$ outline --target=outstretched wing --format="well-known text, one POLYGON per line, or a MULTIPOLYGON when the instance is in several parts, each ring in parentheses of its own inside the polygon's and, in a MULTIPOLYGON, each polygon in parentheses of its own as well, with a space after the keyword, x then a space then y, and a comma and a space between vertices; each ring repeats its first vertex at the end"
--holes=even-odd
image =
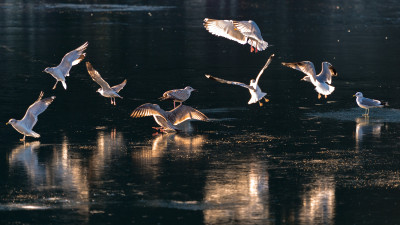
POLYGON ((223 83, 234 85, 236 85, 249 89, 254 89, 254 88, 250 86, 240 82, 230 81, 215 77, 214 77, 210 75, 204 75, 209 79, 214 80, 218 82, 223 83))
POLYGON ((282 65, 289 67, 293 69, 295 69, 304 73, 309 76, 314 77, 312 78, 316 79, 316 74, 314 66, 312 62, 308 61, 304 61, 300 62, 288 63, 282 62, 282 65))
POLYGON ((208 117, 199 111, 189 106, 183 105, 181 105, 168 112, 168 119, 173 125, 177 125, 187 120, 193 119, 198 120, 204 121, 208 121, 208 117))
POLYGON ((38 100, 37 100, 31 105, 29 107, 26 112, 24 116, 21 120, 28 129, 32 129, 35 125, 36 124, 38 115, 45 111, 47 108, 53 101, 56 97, 54 96, 49 97, 44 99, 42 99, 43 95, 43 91, 42 91, 39 96, 38 100))
POLYGON ((166 119, 165 112, 165 111, 160 108, 157 104, 146 103, 142 105, 133 110, 133 111, 130 116, 134 118, 137 118, 149 116, 160 116, 166 119))
POLYGON ((64 56, 59 66, 58 66, 65 76, 69 76, 69 72, 72 66, 76 65, 84 59, 86 55, 84 52, 88 46, 88 42, 85 42, 85 43, 76 49, 71 51, 64 56))
POLYGON ((203 24, 206 29, 207 30, 212 34, 217 36, 221 36, 237 42, 241 44, 246 44, 247 42, 247 38, 239 31, 234 27, 233 22, 232 20, 217 20, 213 19, 205 18, 203 24))
POLYGON ((265 69, 268 67, 271 62, 273 57, 274 57, 274 54, 272 54, 269 58, 264 66, 259 73, 256 79, 255 83, 258 84, 258 82, 265 69))
POLYGON ((261 40, 263 40, 260 30, 258 26, 254 21, 250 20, 248 21, 233 21, 233 23, 236 29, 238 30, 244 35, 248 37, 252 37, 261 40))
POLYGON ((322 62, 322 69, 321 73, 317 76, 317 78, 319 82, 328 82, 326 83, 331 84, 332 80, 332 76, 337 76, 337 73, 334 67, 328 62, 322 62))
POLYGON ((108 83, 104 80, 98 72, 98 71, 95 70, 90 63, 91 62, 86 62, 87 70, 92 79, 97 83, 104 89, 110 89, 110 87, 108 83))
POLYGON ((121 84, 116 85, 110 88, 112 89, 116 92, 119 93, 119 91, 123 89, 125 86, 127 82, 126 78, 121 84))

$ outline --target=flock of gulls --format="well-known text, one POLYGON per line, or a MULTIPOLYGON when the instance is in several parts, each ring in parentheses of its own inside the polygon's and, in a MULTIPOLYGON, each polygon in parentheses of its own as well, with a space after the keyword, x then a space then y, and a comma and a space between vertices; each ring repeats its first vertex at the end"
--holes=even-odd
MULTIPOLYGON (((133 110, 131 117, 136 118, 149 116, 153 116, 155 121, 161 127, 152 127, 161 132, 179 132, 177 125, 187 120, 193 119, 203 121, 208 121, 208 117, 198 110, 183 104, 190 96, 192 91, 197 91, 189 86, 182 89, 176 89, 167 91, 158 99, 163 100, 172 100, 174 105, 173 109, 169 111, 162 110, 158 104, 147 103, 140 106, 133 110), (176 107, 176 102, 181 103, 176 107)), ((249 44, 252 52, 264 51, 268 46, 268 42, 264 41, 259 28, 255 22, 251 20, 247 21, 219 20, 206 18, 203 24, 206 30, 214 35, 224 37, 242 44, 249 44)), ((309 82, 313 84, 320 100, 322 94, 326 99, 336 88, 331 86, 332 80, 332 76, 337 76, 337 72, 329 62, 323 62, 321 72, 317 75, 313 63, 308 61, 290 63, 282 62, 282 65, 302 72, 306 75, 301 80, 309 82)), ((31 136, 35 138, 40 138, 39 134, 32 130, 38 120, 38 116, 53 102, 56 97, 54 96, 43 98, 44 93, 40 92, 39 98, 28 108, 24 116, 21 120, 11 119, 6 123, 11 125, 15 130, 24 135, 21 141, 25 141, 25 136, 31 136)), ((53 90, 57 87, 59 81, 62 85, 67 90, 66 80, 72 67, 78 64, 84 59, 86 55, 85 51, 88 46, 88 41, 82 45, 66 54, 62 59, 59 65, 55 67, 48 67, 43 71, 55 77, 56 81, 53 90)), ((250 93, 251 97, 247 104, 259 103, 262 107, 262 99, 267 103, 266 93, 261 90, 258 84, 261 76, 270 63, 275 54, 272 54, 255 79, 251 79, 249 85, 240 82, 227 80, 206 74, 206 78, 222 83, 240 86, 248 89, 250 93)), ((111 104, 116 105, 116 98, 122 98, 118 93, 124 88, 127 83, 126 79, 121 83, 111 87, 101 76, 99 72, 94 69, 90 62, 86 62, 87 71, 90 76, 100 87, 97 91, 103 96, 111 99, 111 104)), ((369 108, 384 107, 380 101, 363 97, 362 92, 357 92, 355 95, 358 106, 366 110, 364 116, 369 117, 369 108)))

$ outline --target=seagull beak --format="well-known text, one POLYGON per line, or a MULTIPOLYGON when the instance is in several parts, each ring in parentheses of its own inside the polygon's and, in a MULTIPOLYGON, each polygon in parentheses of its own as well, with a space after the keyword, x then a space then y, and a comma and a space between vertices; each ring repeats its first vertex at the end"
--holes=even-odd
POLYGON ((6 125, 10 124, 8 123, 7 121, 6 125))
POLYGON ((356 97, 356 95, 353 95, 353 97, 356 97))

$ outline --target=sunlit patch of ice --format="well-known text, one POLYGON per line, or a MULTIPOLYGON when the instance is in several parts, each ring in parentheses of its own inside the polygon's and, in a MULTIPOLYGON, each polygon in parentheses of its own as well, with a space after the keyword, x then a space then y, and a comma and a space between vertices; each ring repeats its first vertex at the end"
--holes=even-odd
POLYGON ((49 209, 49 207, 41 205, 25 204, 11 203, 13 204, 0 204, 0 211, 19 210, 44 210, 49 209))
MULTIPOLYGON (((354 121, 358 118, 361 117, 365 110, 360 108, 353 108, 349 109, 339 111, 323 112, 308 113, 305 115, 312 117, 333 119, 345 121, 354 121)), ((374 108, 370 109, 369 120, 371 122, 385 122, 400 123, 400 109, 384 108, 374 108)))
POLYGON ((145 205, 146 207, 165 208, 169 208, 194 211, 200 210, 204 210, 206 208, 205 204, 197 201, 184 201, 166 200, 142 200, 141 202, 140 200, 140 205, 145 205))
POLYGON ((235 111, 246 111, 250 109, 243 107, 237 107, 233 108, 219 108, 203 109, 199 110, 204 113, 225 113, 235 111))
POLYGON ((54 10, 71 10, 75 11, 94 12, 126 12, 147 11, 156 11, 167 10, 172 8, 176 8, 173 6, 150 6, 136 5, 114 4, 67 4, 61 3, 59 4, 42 4, 37 6, 37 9, 54 10))

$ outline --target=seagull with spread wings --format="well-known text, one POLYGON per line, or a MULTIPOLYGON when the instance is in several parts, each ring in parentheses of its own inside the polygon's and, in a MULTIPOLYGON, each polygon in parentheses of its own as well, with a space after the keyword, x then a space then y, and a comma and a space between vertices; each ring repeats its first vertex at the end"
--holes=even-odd
POLYGON ((251 79, 249 85, 240 82, 232 81, 225 80, 220 78, 214 77, 210 75, 204 75, 209 79, 217 81, 217 82, 240 86, 248 89, 251 95, 251 97, 248 103, 248 104, 252 104, 258 102, 261 107, 263 105, 261 101, 260 100, 264 99, 267 103, 269 100, 265 98, 266 94, 266 93, 261 91, 260 87, 258 85, 259 80, 264 71, 269 65, 271 61, 274 56, 274 54, 272 54, 264 66, 261 70, 256 78, 257 79, 251 79))
POLYGON ((149 116, 153 116, 156 123, 161 127, 152 127, 163 132, 175 132, 180 131, 177 125, 187 120, 193 119, 203 121, 208 121, 208 117, 199 111, 189 106, 184 105, 180 105, 177 107, 169 111, 164 111, 160 106, 156 104, 147 103, 138 107, 131 113, 131 117, 136 118, 144 117, 149 116))
POLYGON ((25 137, 28 136, 32 136, 36 138, 40 138, 40 135, 32 130, 38 120, 38 115, 45 111, 47 108, 53 101, 56 97, 54 96, 49 97, 44 99, 42 99, 44 93, 42 91, 39 96, 39 97, 27 110, 24 117, 21 120, 11 119, 6 123, 6 125, 11 124, 14 129, 20 133, 24 135, 24 137, 19 141, 25 141, 25 137))
POLYGON ((261 32, 258 26, 255 22, 251 20, 247 21, 221 20, 205 18, 203 24, 206 29, 212 34, 217 36, 221 36, 226 38, 237 42, 243 45, 247 43, 251 46, 251 52, 255 51, 256 52, 265 50, 268 46, 268 42, 264 41, 262 37, 261 32))
POLYGON ((356 101, 359 107, 360 107, 365 109, 365 114, 363 114, 363 116, 368 117, 369 115, 369 109, 372 108, 381 108, 385 106, 381 104, 381 101, 364 97, 363 98, 363 94, 361 92, 357 92, 353 97, 356 97, 356 101))
POLYGON ((90 62, 86 62, 87 69, 89 74, 94 81, 102 87, 97 90, 97 92, 99 92, 102 96, 111 98, 111 104, 116 105, 115 97, 118 97, 122 99, 122 97, 118 94, 120 90, 122 90, 127 82, 126 78, 122 83, 115 86, 111 87, 109 85, 101 76, 92 66, 90 62))
POLYGON ((337 76, 337 73, 334 67, 328 62, 322 62, 322 69, 320 74, 316 75, 315 68, 313 63, 309 61, 298 62, 290 63, 282 62, 282 65, 295 69, 302 72, 306 74, 301 80, 305 81, 310 82, 315 86, 315 89, 318 93, 318 99, 321 99, 321 94, 325 96, 325 98, 332 93, 335 89, 335 87, 331 86, 332 80, 332 76, 337 76))
POLYGON ((52 89, 56 88, 58 82, 61 82, 65 90, 67 87, 65 79, 69 74, 71 68, 79 63, 85 58, 86 54, 84 52, 88 46, 88 42, 85 42, 83 45, 65 55, 58 66, 54 67, 49 67, 45 68, 44 72, 51 74, 56 80, 56 82, 52 89))

